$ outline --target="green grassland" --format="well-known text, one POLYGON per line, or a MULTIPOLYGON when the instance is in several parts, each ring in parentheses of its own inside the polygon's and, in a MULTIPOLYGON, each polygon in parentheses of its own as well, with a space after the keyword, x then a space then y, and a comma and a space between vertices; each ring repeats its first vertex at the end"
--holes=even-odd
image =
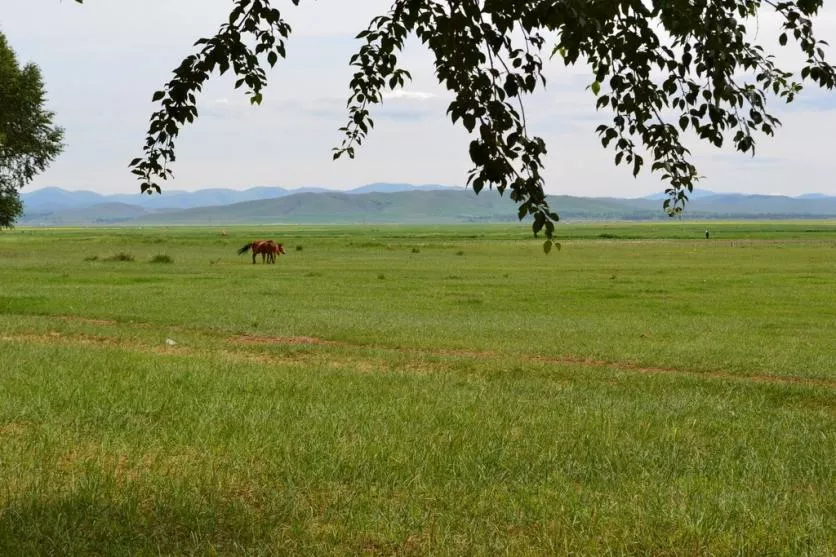
POLYGON ((836 546, 836 223, 790 222, 609 224, 561 226, 561 251, 546 256, 525 225, 395 226, 319 226, 111 229, 17 229, 0 235, 0 555, 70 554, 127 555, 425 555, 834 555, 836 546), (262 236, 282 241, 287 252, 273 265, 254 264, 236 248, 262 236))

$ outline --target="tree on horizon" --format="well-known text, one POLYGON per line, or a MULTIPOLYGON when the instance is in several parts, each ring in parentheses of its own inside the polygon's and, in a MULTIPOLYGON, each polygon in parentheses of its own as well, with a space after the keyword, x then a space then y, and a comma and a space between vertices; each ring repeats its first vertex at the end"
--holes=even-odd
POLYGON ((0 229, 12 227, 23 212, 20 190, 47 167, 63 150, 63 130, 53 123, 54 114, 44 108, 45 96, 43 81, 38 66, 30 63, 21 67, 4 34, 0 31, 0 229))

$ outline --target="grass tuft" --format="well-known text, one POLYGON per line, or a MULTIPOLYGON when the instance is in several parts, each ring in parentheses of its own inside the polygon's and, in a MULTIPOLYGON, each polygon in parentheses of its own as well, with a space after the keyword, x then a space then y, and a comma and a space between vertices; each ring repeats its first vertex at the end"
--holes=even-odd
POLYGON ((129 253, 119 252, 107 258, 102 259, 105 261, 118 262, 130 262, 135 261, 134 256, 129 253))

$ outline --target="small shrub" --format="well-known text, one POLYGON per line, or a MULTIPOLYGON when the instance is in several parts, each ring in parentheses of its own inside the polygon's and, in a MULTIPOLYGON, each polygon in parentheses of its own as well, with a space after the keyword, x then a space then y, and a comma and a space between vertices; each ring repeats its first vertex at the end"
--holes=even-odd
POLYGON ((420 249, 417 247, 413 247, 411 251, 413 253, 420 253, 420 249))
POLYGON ((380 280, 384 280, 385 279, 385 275, 381 273, 382 274, 378 274, 377 278, 380 280))
POLYGON ((153 257, 150 261, 150 263, 155 263, 168 264, 173 263, 173 259, 169 255, 163 254, 158 254, 153 257))
POLYGON ((296 245, 295 249, 297 250, 295 251, 303 251, 303 246, 301 245, 296 245))
POLYGON ((617 239, 618 237, 617 235, 608 233, 601 233, 603 234, 599 234, 599 238, 604 239, 617 239))
POLYGON ((105 259, 105 261, 111 261, 130 262, 135 260, 134 256, 128 253, 121 252, 105 259))
POLYGON ((457 257, 458 256, 462 256, 464 255, 464 251, 460 250, 456 252, 457 257))
POLYGON ((84 258, 84 261, 88 261, 88 262, 92 261, 96 261, 99 259, 98 256, 94 255, 93 256, 89 256, 84 258))

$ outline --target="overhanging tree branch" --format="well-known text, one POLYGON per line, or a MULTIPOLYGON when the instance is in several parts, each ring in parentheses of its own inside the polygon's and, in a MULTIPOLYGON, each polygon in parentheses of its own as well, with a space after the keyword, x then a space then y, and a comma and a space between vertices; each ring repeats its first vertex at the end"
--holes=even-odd
MULTIPOLYGON (((545 84, 540 54, 547 38, 554 41, 554 51, 566 64, 589 63, 594 77, 595 106, 613 111, 612 123, 597 127, 603 146, 614 145, 616 165, 626 162, 638 175, 647 156, 667 186, 664 207, 672 217, 681 212, 699 176, 681 136, 690 129, 698 138, 720 148, 729 138, 737 151, 755 154, 756 133, 771 135, 781 122, 766 110, 768 93, 790 103, 803 90, 794 73, 777 67, 774 56, 748 38, 745 24, 767 6, 782 16, 778 38, 782 47, 792 38, 807 58, 799 73, 801 79, 831 90, 836 82, 836 70, 826 61, 825 42, 816 39, 811 18, 821 10, 824 0, 395 0, 387 14, 374 18, 368 28, 356 37, 364 42, 349 63, 357 69, 351 81, 343 143, 334 150, 334 159, 346 154, 352 159, 374 124, 368 109, 382 101, 384 89, 402 87, 410 74, 397 64, 407 36, 416 35, 434 54, 437 80, 455 95, 446 112, 475 137, 468 148, 474 167, 468 172, 468 183, 477 193, 487 186, 506 192, 519 204, 519 217, 532 216, 534 234, 543 229, 551 241, 558 216, 547 203, 542 172, 546 148, 544 140, 528 134, 522 96, 545 84), (522 31, 522 46, 513 34, 515 29, 522 31), (505 64, 503 73, 495 67, 496 60, 505 64)), ((174 161, 174 140, 182 126, 196 118, 195 96, 214 69, 232 69, 239 77, 236 88, 246 84, 253 103, 259 103, 266 78, 259 55, 266 53, 270 66, 284 53, 284 42, 290 30, 268 0, 234 0, 229 22, 214 37, 196 42, 203 49, 185 59, 165 89, 154 94, 162 108, 152 116, 143 156, 130 163, 143 191, 160 190, 157 181, 172 176, 168 164, 174 161), (248 39, 258 43, 253 51, 245 44, 248 39)))

